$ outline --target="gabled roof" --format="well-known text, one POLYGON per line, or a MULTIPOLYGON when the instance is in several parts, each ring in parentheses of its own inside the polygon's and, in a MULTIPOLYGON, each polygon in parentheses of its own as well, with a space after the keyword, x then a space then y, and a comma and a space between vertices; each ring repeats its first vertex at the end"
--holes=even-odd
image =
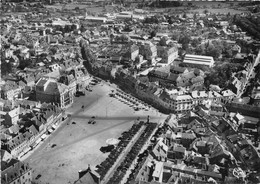
POLYGON ((173 72, 177 72, 182 73, 186 70, 188 69, 184 67, 175 66, 171 66, 170 71, 173 72))
POLYGON ((167 80, 174 81, 176 81, 179 75, 178 74, 170 73, 167 78, 167 80))
POLYGON ((1 161, 5 161, 4 162, 8 161, 9 158, 12 158, 12 156, 8 151, 1 149, 0 151, 1 157, 1 161))
POLYGON ((174 153, 175 152, 178 152, 185 153, 186 149, 186 148, 180 145, 175 145, 173 148, 174 153))
POLYGON ((221 97, 221 95, 215 91, 209 91, 208 93, 208 97, 211 98, 217 97, 221 97))
MULTIPOLYGON (((3 167, 0 169, 2 170, 1 175, 7 177, 1 177, 1 183, 4 184, 10 183, 16 179, 19 178, 31 169, 27 163, 24 163, 18 160, 14 159, 13 159, 8 162, 9 163, 4 163, 3 167)), ((2 162, 1 165, 2 167, 2 162)))
POLYGON ((221 92, 221 93, 224 97, 235 96, 235 92, 234 94, 231 90, 227 89, 227 90, 221 92))
POLYGON ((95 184, 96 183, 91 174, 89 172, 87 173, 74 183, 75 184, 95 184))
POLYGON ((14 124, 16 125, 12 125, 9 129, 8 127, 8 131, 12 134, 14 134, 18 133, 20 128, 18 124, 14 124))
POLYGON ((208 93, 207 95, 206 91, 192 91, 191 96, 194 98, 207 97, 208 97, 208 93))

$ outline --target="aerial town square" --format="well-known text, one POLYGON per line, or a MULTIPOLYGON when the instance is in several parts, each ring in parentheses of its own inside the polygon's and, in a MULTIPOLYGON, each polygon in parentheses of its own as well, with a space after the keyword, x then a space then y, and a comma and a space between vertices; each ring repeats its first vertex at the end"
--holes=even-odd
POLYGON ((260 178, 260 1, 226 1, 130 0, 1 0, 0 5, 1 9, 0 60, 1 73, 0 82, 0 90, 1 184, 233 184, 260 184, 260 178))

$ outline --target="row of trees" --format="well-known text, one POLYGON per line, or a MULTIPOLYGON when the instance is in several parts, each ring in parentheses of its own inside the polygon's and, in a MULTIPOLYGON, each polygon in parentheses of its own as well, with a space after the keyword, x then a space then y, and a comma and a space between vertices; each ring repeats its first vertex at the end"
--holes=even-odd
POLYGON ((239 26, 245 31, 250 34, 256 38, 260 39, 260 29, 259 24, 260 26, 260 20, 258 19, 253 18, 255 17, 248 17, 234 16, 234 22, 239 26))
POLYGON ((232 73, 239 71, 241 71, 243 68, 244 67, 239 64, 230 63, 226 63, 219 66, 215 66, 214 68, 210 69, 205 78, 205 84, 206 88, 207 86, 208 88, 210 84, 221 86, 219 87, 223 88, 227 87, 232 76, 232 73))
POLYGON ((92 74, 94 73, 94 66, 97 60, 97 58, 90 48, 88 43, 86 42, 88 41, 81 40, 80 45, 81 49, 81 53, 82 57, 85 61, 83 63, 88 72, 92 74))

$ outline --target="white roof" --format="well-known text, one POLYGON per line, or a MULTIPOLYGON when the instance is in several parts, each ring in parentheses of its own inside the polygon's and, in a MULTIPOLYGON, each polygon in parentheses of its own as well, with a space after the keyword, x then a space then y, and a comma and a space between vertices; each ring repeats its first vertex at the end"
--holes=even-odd
POLYGON ((189 95, 171 95, 171 98, 175 100, 186 100, 191 99, 189 100, 194 99, 189 95))
POLYGON ((168 146, 164 144, 162 140, 161 139, 158 143, 160 147, 161 146, 163 150, 167 152, 168 150, 168 146))
POLYGON ((208 94, 209 99, 211 97, 221 97, 221 95, 215 91, 209 91, 208 94))
POLYGON ((99 20, 104 22, 108 19, 107 18, 103 17, 96 17, 90 16, 86 16, 85 19, 88 20, 99 20))
POLYGON ((134 13, 130 11, 129 11, 123 11, 119 13, 122 15, 130 15, 134 13))
POLYGON ((227 96, 231 96, 235 95, 232 91, 228 89, 228 90, 223 91, 222 94, 224 97, 227 96))
POLYGON ((202 97, 207 97, 208 96, 206 92, 207 91, 192 91, 191 97, 192 96, 193 98, 202 97))
POLYGON ((213 57, 209 56, 195 55, 186 54, 183 62, 185 63, 196 64, 204 65, 213 66, 214 62, 214 61, 213 57))
POLYGON ((0 111, 0 115, 6 115, 7 113, 8 112, 0 111))
POLYGON ((240 120, 244 119, 244 116, 238 113, 237 112, 236 116, 238 120, 240 120))
POLYGON ((155 169, 153 173, 153 177, 155 177, 160 178, 161 172, 162 174, 163 166, 163 162, 157 162, 155 166, 155 169))

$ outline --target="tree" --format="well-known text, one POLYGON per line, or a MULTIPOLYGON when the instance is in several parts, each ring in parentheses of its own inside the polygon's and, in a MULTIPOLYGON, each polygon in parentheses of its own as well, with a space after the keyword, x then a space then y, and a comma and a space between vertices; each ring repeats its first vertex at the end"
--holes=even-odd
POLYGON ((185 18, 187 18, 187 14, 185 12, 183 15, 183 18, 187 19, 185 18))
POLYGON ((196 39, 191 40, 191 44, 193 47, 197 47, 201 42, 200 43, 199 39, 194 38, 196 39))
POLYGON ((206 9, 202 12, 205 14, 209 13, 210 12, 206 9))
POLYGON ((150 37, 151 38, 152 38, 156 36, 156 31, 154 29, 152 32, 151 30, 150 37))
POLYGON ((164 38, 163 36, 159 42, 160 45, 163 46, 167 46, 166 41, 167 43, 168 38, 164 36, 164 38))
POLYGON ((214 58, 218 58, 220 56, 221 52, 220 50, 216 48, 212 45, 211 45, 207 47, 206 51, 206 55, 211 56, 214 58))
POLYGON ((187 47, 188 47, 189 44, 191 40, 191 37, 188 35, 181 35, 179 39, 179 43, 183 44, 182 45, 182 46, 187 47))
POLYGON ((56 54, 58 49, 56 48, 58 47, 51 47, 50 46, 49 51, 51 55, 55 55, 56 54))
POLYGON ((197 20, 197 13, 194 13, 193 16, 194 21, 197 20))
POLYGON ((8 73, 12 73, 12 64, 9 62, 5 62, 7 61, 2 60, 1 69, 1 75, 4 76, 10 74, 8 73))

